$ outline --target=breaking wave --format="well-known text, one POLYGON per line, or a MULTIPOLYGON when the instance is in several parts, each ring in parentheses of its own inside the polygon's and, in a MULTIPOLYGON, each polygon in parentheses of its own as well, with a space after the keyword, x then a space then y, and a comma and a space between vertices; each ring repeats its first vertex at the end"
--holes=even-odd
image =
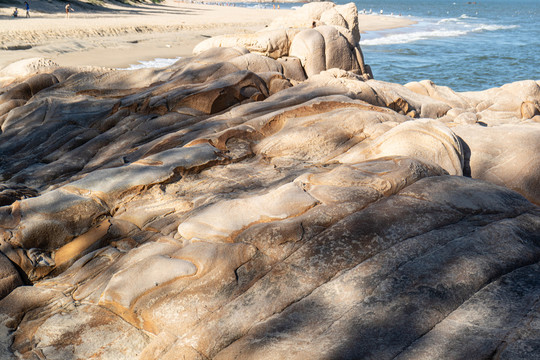
POLYGON ((456 23, 466 19, 478 19, 477 17, 469 16, 465 14, 462 14, 461 16, 453 18, 448 18, 442 19, 437 22, 437 24, 452 23, 456 23))
POLYGON ((364 40, 360 42, 361 46, 385 45, 400 44, 413 42, 432 38, 451 37, 461 36, 466 34, 466 31, 453 31, 436 30, 432 31, 423 31, 410 33, 396 34, 391 35, 379 38, 364 40))
MULTIPOLYGON (((436 38, 441 38, 465 36, 470 33, 475 33, 487 31, 494 31, 518 28, 518 25, 499 25, 477 24, 466 24, 458 28, 454 27, 450 29, 441 28, 440 26, 434 29, 426 29, 423 27, 421 31, 417 31, 402 33, 395 33, 380 37, 365 40, 361 40, 360 45, 367 46, 401 44, 436 38)), ((440 21, 436 24, 439 25, 440 21)))
POLYGON ((517 25, 492 25, 480 24, 479 26, 475 28, 472 32, 489 31, 494 31, 512 29, 520 27, 517 25))

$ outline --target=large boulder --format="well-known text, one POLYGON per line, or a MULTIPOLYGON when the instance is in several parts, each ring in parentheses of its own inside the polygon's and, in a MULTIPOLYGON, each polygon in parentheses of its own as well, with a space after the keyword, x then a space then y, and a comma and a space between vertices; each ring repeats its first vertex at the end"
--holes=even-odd
POLYGON ((308 77, 315 75, 327 69, 335 68, 362 73, 360 64, 363 60, 357 58, 357 54, 349 39, 342 34, 336 27, 328 26, 322 26, 312 29, 308 29, 301 32, 295 36, 291 44, 289 55, 300 59, 308 77))
POLYGON ((464 125, 454 127, 453 131, 461 138, 466 145, 466 165, 468 174, 473 177, 508 187, 520 193, 534 203, 540 204, 540 160, 537 155, 540 151, 540 126, 529 124, 520 126, 508 124, 496 127, 487 127, 464 125))
POLYGON ((360 40, 360 36, 358 24, 358 13, 355 3, 350 3, 342 5, 337 5, 331 2, 322 1, 309 3, 296 10, 292 15, 285 17, 279 17, 272 22, 269 27, 273 29, 286 28, 308 28, 321 25, 327 25, 343 27, 349 30, 352 34, 354 41, 353 45, 356 46, 360 40))
MULTIPOLYGON (((346 27, 352 34, 354 42, 353 45, 357 46, 360 40, 360 36, 358 18, 358 11, 355 3, 351 2, 346 4, 341 5, 337 5, 335 8, 340 15, 342 16, 346 23, 346 27)), ((339 24, 334 24, 330 21, 326 22, 323 18, 326 18, 325 13, 321 14, 321 19, 325 24, 332 25, 337 25, 339 24)))
MULTIPOLYGON (((368 78, 373 78, 369 67, 365 65, 359 44, 360 36, 358 26, 358 15, 356 7, 353 3, 337 6, 330 2, 308 3, 294 12, 292 18, 278 19, 267 29, 251 34, 223 35, 208 39, 200 43, 194 48, 193 53, 198 55, 213 48, 230 47, 243 47, 253 53, 262 55, 276 59, 287 57, 298 58, 303 66, 305 74, 309 77, 328 69, 336 68, 348 71, 354 71, 368 78)), ((296 69, 291 75, 291 80, 302 81, 303 77, 296 69)))
POLYGON ((319 19, 321 23, 330 25, 336 25, 342 27, 347 28, 347 23, 343 16, 339 13, 335 7, 331 8, 330 8, 322 13, 319 19))
POLYGON ((314 29, 309 29, 301 32, 296 36, 291 45, 290 51, 290 55, 299 59, 303 66, 308 77, 326 70, 326 51, 325 44, 326 44, 324 36, 318 31, 314 29))

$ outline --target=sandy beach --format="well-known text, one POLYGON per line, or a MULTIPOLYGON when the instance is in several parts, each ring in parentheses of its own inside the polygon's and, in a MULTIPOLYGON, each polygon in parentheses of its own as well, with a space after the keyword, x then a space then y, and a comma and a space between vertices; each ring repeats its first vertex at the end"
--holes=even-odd
MULTIPOLYGON (((19 18, 11 18, 12 7, 0 8, 0 68, 18 60, 36 57, 50 58, 59 64, 67 66, 88 65, 122 68, 138 62, 158 58, 170 58, 190 56, 195 45, 207 38, 217 35, 233 33, 254 32, 268 26, 275 18, 290 15, 294 10, 261 9, 236 6, 226 6, 193 4, 172 0, 167 0, 159 4, 143 4, 136 6, 127 6, 107 4, 103 7, 86 8, 77 8, 76 4, 68 20, 57 3, 56 8, 42 4, 36 9, 31 8, 31 18, 24 18, 24 11, 19 7, 19 18)), ((409 26, 415 22, 408 19, 390 16, 368 15, 359 15, 359 25, 362 32, 409 26)))

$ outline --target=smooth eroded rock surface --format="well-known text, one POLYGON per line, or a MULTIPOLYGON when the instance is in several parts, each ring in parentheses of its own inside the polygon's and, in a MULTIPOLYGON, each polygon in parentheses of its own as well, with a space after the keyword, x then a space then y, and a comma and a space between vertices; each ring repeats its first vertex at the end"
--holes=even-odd
POLYGON ((243 47, 213 47, 164 69, 129 71, 48 67, 37 73, 18 72, 0 91, 0 310, 0 358, 11 359, 447 359, 469 358, 534 359, 539 352, 540 250, 539 165, 540 123, 534 119, 540 96, 539 83, 531 80, 473 93, 458 93, 428 81, 401 85, 366 79, 363 72, 334 68, 354 59, 347 32, 356 27, 352 6, 308 5, 305 18, 340 24, 299 31, 295 38, 318 64, 291 57, 270 58, 271 48, 251 53, 243 47), (323 46, 332 53, 308 50, 323 46))

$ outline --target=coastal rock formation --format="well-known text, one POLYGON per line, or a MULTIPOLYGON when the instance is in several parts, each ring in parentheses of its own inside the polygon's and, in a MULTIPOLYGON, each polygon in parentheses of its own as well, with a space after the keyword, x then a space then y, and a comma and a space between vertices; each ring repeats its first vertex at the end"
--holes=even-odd
POLYGON ((337 5, 331 2, 324 2, 314 2, 306 4, 294 12, 292 16, 280 17, 276 18, 269 27, 274 29, 287 28, 308 28, 321 25, 331 25, 347 29, 352 33, 354 44, 358 44, 360 38, 357 7, 353 2, 342 5, 337 5))
POLYGON ((294 13, 294 18, 278 18, 268 28, 252 34, 244 34, 224 35, 211 38, 199 43, 192 52, 196 55, 213 48, 222 47, 244 47, 250 52, 276 59, 288 57, 298 59, 303 67, 303 74, 291 78, 300 81, 326 70, 336 68, 354 72, 368 79, 373 77, 370 67, 366 65, 359 45, 360 35, 358 24, 358 12, 355 4, 337 5, 330 2, 308 3, 294 13))
MULTIPOLYGON (((300 73, 309 67, 297 57, 270 58, 239 47, 214 47, 163 69, 124 71, 100 68, 60 68, 42 60, 40 72, 27 75, 24 63, 0 88, 0 325, 0 359, 281 359, 339 359, 531 358, 540 351, 538 322, 540 291, 540 123, 535 119, 540 95, 540 82, 525 81, 479 92, 459 93, 427 81, 398 86, 332 67, 343 63, 324 54, 325 67, 303 79, 300 73)), ((319 26, 306 32, 310 36, 342 36, 336 27, 319 26)), ((347 55, 349 41, 334 42, 347 55)))
POLYGON ((461 140, 465 148, 465 155, 464 171, 466 175, 485 180, 510 188, 520 193, 536 204, 540 204, 540 158, 536 155, 540 150, 538 122, 534 120, 536 105, 540 96, 540 87, 537 81, 528 80, 505 85, 501 87, 479 92, 457 93, 446 87, 436 85, 429 81, 407 84, 406 87, 418 93, 443 102, 452 107, 440 120, 449 126, 461 140), (524 107, 530 112, 524 114, 524 107))
POLYGON ((58 67, 58 65, 53 61, 49 59, 39 58, 32 58, 19 61, 7 66, 0 70, 0 84, 8 84, 13 81, 19 78, 27 77, 36 73, 38 70, 49 67, 58 67))

